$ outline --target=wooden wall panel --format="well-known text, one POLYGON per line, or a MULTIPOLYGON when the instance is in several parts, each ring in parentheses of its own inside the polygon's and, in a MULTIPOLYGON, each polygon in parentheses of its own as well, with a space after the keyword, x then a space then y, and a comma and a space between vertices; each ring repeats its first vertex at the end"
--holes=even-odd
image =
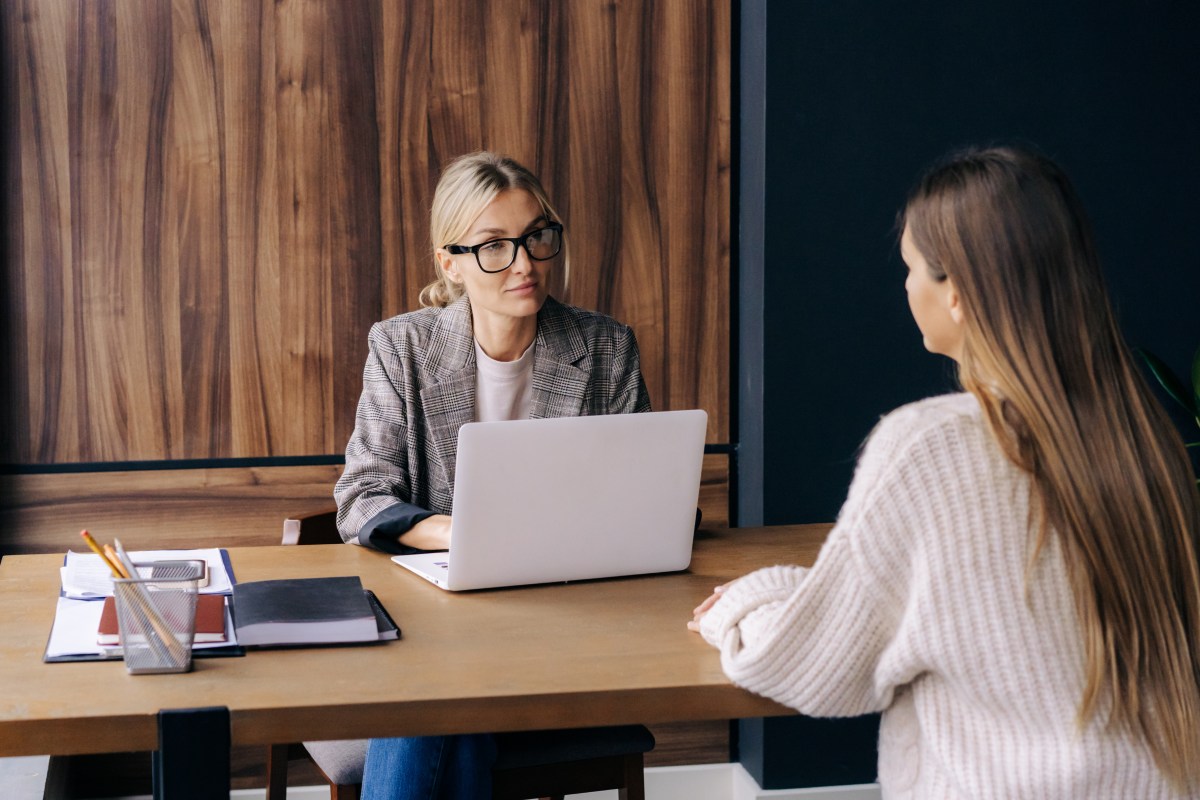
MULTIPOLYGON (((129 548, 158 549, 278 544, 284 519, 334 509, 332 488, 343 468, 327 465, 138 470, 15 475, 0 475, 0 554, 60 552, 79 547, 78 530, 87 528, 106 541, 118 536, 129 548)), ((728 455, 705 456, 698 502, 706 528, 726 527, 729 523, 729 472, 728 455)))
POLYGON ((416 306, 416 293, 432 276, 427 217, 434 179, 449 157, 482 147, 508 152, 540 173, 568 226, 573 271, 563 299, 614 314, 636 328, 651 394, 658 408, 704 407, 710 413, 710 441, 729 441, 729 305, 730 11, 727 3, 686 1, 368 0, 163 3, 159 0, 10 0, 0 11, 7 116, 2 129, 6 194, 3 312, 11 319, 3 343, 0 460, 25 464, 340 453, 352 427, 369 324, 416 306))
POLYGON ((341 471, 339 466, 149 470, 0 476, 0 554, 62 552, 80 548, 79 531, 85 527, 105 542, 117 537, 131 549, 158 549, 278 544, 285 518, 333 508, 332 487, 341 471))
POLYGON ((272 10, 256 3, 227 3, 216 16, 224 45, 215 54, 216 71, 220 78, 220 114, 223 119, 240 119, 240 124, 225 126, 223 182, 226 188, 227 250, 229 262, 236 266, 229 276, 231 384, 231 429, 240 452, 268 453, 285 452, 295 445, 283 439, 294 430, 279 423, 286 418, 283 354, 281 346, 284 322, 288 317, 281 302, 280 207, 277 189, 281 168, 276 156, 279 151, 277 128, 267 122, 273 119, 276 78, 275 28, 272 10))

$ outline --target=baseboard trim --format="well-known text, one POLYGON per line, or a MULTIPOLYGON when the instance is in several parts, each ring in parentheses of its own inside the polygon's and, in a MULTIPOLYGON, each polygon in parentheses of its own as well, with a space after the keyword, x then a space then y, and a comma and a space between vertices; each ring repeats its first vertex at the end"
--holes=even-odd
POLYGON ((773 790, 765 790, 759 787, 755 780, 740 763, 729 764, 731 771, 732 791, 729 800, 881 800, 882 795, 878 784, 868 784, 773 790))

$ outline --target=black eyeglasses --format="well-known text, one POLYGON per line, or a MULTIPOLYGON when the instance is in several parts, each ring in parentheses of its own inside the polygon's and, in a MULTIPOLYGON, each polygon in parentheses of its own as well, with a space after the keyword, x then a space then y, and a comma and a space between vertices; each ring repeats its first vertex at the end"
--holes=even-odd
POLYGON ((508 269, 515 260, 518 247, 524 247, 530 259, 540 261, 551 259, 561 251, 563 226, 561 223, 551 223, 546 226, 517 237, 493 239, 483 243, 471 246, 453 244, 445 246, 448 252, 455 255, 473 253, 481 270, 487 273, 497 273, 508 269))

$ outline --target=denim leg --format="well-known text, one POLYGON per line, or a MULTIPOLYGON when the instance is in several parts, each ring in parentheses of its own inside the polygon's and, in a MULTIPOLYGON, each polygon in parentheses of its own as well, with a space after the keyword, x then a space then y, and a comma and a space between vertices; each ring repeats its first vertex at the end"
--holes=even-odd
POLYGON ((433 736, 378 739, 370 739, 364 768, 361 798, 365 800, 435 800, 440 782, 439 774, 443 768, 445 737, 433 736))
POLYGON ((474 734, 446 737, 454 742, 446 748, 450 757, 446 759, 442 773, 441 800, 490 800, 492 793, 491 775, 497 752, 494 736, 490 734, 474 734))
POLYGON ((494 740, 490 734, 463 736, 410 737, 370 740, 363 775, 362 800, 472 800, 491 797, 491 771, 496 755, 494 740))

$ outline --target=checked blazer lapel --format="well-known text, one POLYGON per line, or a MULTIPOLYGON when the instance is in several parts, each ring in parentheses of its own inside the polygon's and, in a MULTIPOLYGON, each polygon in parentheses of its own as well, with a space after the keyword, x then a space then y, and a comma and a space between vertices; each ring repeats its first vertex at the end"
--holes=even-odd
MULTIPOLYGON (((468 299, 464 296, 445 308, 431 334, 423 370, 426 376, 420 395, 432 447, 447 489, 454 486, 458 431, 461 426, 475 419, 476 362, 471 311, 468 299)), ((530 417, 534 419, 580 415, 585 406, 589 374, 575 365, 589 353, 583 334, 557 301, 548 297, 539 314, 535 345, 530 417)))
POLYGON ((588 354, 587 342, 576 324, 565 312, 562 305, 548 296, 539 314, 535 346, 530 417, 534 419, 573 416, 579 416, 584 408, 588 383, 588 374, 575 365, 588 354))
POLYGON ((475 408, 476 363, 470 305, 465 296, 445 308, 431 334, 423 370, 426 376, 420 395, 433 451, 440 465, 446 489, 450 491, 454 484, 458 431, 463 424, 473 421, 475 408))

